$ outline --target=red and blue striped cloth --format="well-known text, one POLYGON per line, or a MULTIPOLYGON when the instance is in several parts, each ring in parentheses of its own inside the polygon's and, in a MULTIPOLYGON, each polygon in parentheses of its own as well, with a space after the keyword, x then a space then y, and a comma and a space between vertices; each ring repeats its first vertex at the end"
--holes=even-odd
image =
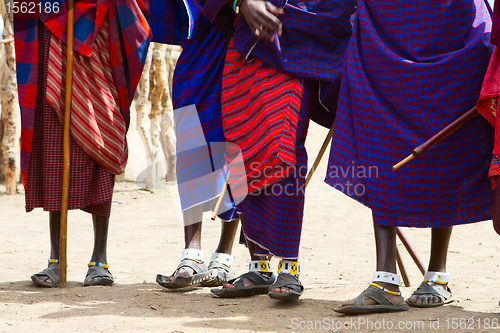
MULTIPOLYGON (((248 59, 256 57, 277 70, 289 76, 320 81, 321 88, 317 96, 313 101, 313 112, 311 116, 312 120, 326 127, 330 127, 335 116, 340 85, 341 69, 344 55, 351 33, 350 17, 355 9, 355 0, 344 0, 340 1, 328 0, 317 1, 279 0, 269 0, 276 6, 284 9, 284 15, 279 18, 283 23, 283 34, 272 43, 259 41, 250 30, 244 18, 240 20, 236 27, 234 35, 235 46, 242 55, 248 59)), ((232 5, 232 1, 224 0, 193 0, 200 13, 222 29, 227 26, 229 17, 220 13, 224 6, 232 5)))
POLYGON ((415 147, 421 144, 475 105, 492 50, 490 43, 491 17, 483 0, 443 0, 436 1, 414 0, 360 0, 354 22, 354 32, 346 53, 339 104, 326 179, 327 183, 372 209, 375 222, 379 225, 417 227, 442 227, 491 219, 491 188, 487 177, 493 142, 493 132, 485 120, 477 117, 465 124, 461 129, 397 171, 392 171, 391 167, 410 154, 415 147))
POLYGON ((305 197, 305 176, 307 172, 307 154, 304 146, 309 120, 310 103, 314 95, 310 85, 304 84, 304 79, 291 77, 276 70, 259 59, 249 62, 242 57, 231 39, 226 58, 222 90, 222 112, 225 136, 229 142, 240 147, 246 170, 236 170, 230 166, 232 195, 236 198, 247 192, 240 188, 248 184, 248 196, 237 206, 242 214, 242 228, 247 238, 256 244, 255 253, 259 255, 273 255, 280 258, 297 259, 299 253, 305 197))
MULTIPOLYGON (((127 125, 130 119, 129 108, 137 85, 140 79, 148 48, 152 35, 148 24, 149 12, 149 2, 145 0, 90 0, 88 1, 75 1, 74 50, 85 56, 91 56, 91 50, 96 36, 106 15, 109 15, 110 29, 110 53, 113 69, 113 77, 118 93, 120 109, 127 125)), ((45 10, 47 1, 40 1, 44 6, 38 6, 38 0, 23 0, 18 2, 20 7, 24 5, 30 8, 30 2, 35 4, 34 11, 20 11, 14 14, 14 24, 18 89, 19 101, 21 109, 21 173, 25 186, 27 178, 32 142, 37 91, 38 63, 38 25, 40 21, 47 26, 55 36, 66 42, 67 1, 61 2, 57 13, 45 10)))

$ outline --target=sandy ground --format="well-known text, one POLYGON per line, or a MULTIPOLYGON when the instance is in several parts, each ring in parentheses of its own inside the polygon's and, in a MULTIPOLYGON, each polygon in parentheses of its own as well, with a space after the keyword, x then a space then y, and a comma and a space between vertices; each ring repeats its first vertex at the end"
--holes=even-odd
MULTIPOLYGON (((450 245, 449 263, 455 300, 452 305, 434 309, 412 309, 404 313, 347 317, 331 311, 341 301, 355 296, 368 285, 374 268, 375 254, 370 210, 355 202, 323 183, 326 157, 308 189, 301 253, 302 273, 301 279, 307 289, 300 301, 290 304, 281 304, 265 296, 228 300, 213 298, 207 288, 193 288, 182 291, 166 291, 155 283, 156 273, 170 274, 177 265, 183 245, 182 229, 168 188, 152 193, 143 191, 133 182, 117 184, 111 219, 108 258, 117 283, 112 287, 82 287, 92 248, 92 229, 90 215, 79 211, 72 211, 69 216, 68 265, 68 289, 43 289, 33 286, 30 275, 43 269, 49 256, 48 215, 40 210, 25 214, 23 195, 10 196, 0 195, 1 218, 0 233, 0 332, 275 332, 298 332, 305 328, 328 332, 386 331, 436 331, 463 332, 500 330, 499 302, 500 292, 496 284, 500 279, 500 237, 493 232, 491 221, 456 228, 450 245)), ((405 233, 425 263, 429 259, 429 230, 406 229, 405 233)), ((217 245, 220 223, 211 221, 206 215, 203 233, 203 247, 208 258, 217 245)), ((327 131, 312 124, 307 143, 310 159, 314 158, 327 131)), ((413 286, 402 288, 406 298, 423 278, 402 246, 400 247, 413 286)), ((244 246, 235 245, 235 268, 238 274, 246 271, 248 257, 244 246)), ((133 162, 140 160, 140 148, 131 150, 133 162)), ((278 263, 275 259, 272 263, 275 270, 278 263)))

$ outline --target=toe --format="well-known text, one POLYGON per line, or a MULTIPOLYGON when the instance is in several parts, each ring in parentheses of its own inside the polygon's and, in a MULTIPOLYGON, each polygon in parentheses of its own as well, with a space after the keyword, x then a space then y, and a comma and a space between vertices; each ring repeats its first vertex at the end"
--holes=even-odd
POLYGON ((344 301, 341 303, 341 307, 352 306, 350 305, 354 305, 357 303, 353 300, 346 300, 348 301, 344 301))

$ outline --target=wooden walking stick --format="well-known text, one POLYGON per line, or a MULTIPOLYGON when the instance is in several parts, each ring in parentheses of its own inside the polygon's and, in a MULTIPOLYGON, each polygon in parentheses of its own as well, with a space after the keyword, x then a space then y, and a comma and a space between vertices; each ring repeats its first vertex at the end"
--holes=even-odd
POLYGON ((70 171, 70 143, 72 90, 73 68, 73 45, 74 11, 74 0, 68 0, 67 35, 67 53, 65 102, 64 127, 64 134, 63 149, 64 153, 63 162, 63 174, 62 197, 61 206, 60 229, 60 246, 59 253, 60 277, 59 288, 66 288, 67 274, 67 228, 68 206, 70 171))
MULTIPOLYGON (((333 124, 314 162, 306 178, 306 188, 311 178, 319 164, 329 143, 332 139, 333 133, 334 124, 333 124)), ((422 274, 425 274, 425 270, 422 271, 423 266, 418 256, 411 246, 399 227, 397 227, 397 234, 400 239, 412 258, 419 269, 421 270, 422 274)), ((406 270, 402 261, 400 257, 399 258, 400 264, 398 261, 402 275, 406 274, 406 270)), ((408 277, 406 277, 405 286, 407 281, 409 287, 409 282, 408 277)))
POLYGON ((211 218, 213 220, 215 220, 218 214, 219 209, 228 186, 230 174, 230 173, 229 169, 226 177, 225 182, 225 183, 222 190, 215 207, 214 210, 213 214, 211 218))
POLYGON ((463 126, 467 122, 479 114, 477 107, 474 107, 468 111, 443 129, 431 138, 413 150, 412 154, 411 154, 401 161, 393 166, 392 169, 396 170, 403 166, 426 151, 426 150, 439 142, 455 132, 463 126))
POLYGON ((306 177, 306 189, 307 187, 309 182, 317 168, 328 146, 332 139, 335 122, 334 122, 331 127, 315 160, 311 168, 306 177))
POLYGON ((425 271, 426 271, 422 262, 414 250, 404 234, 402 232, 400 228, 398 226, 397 231, 397 235, 400 239, 406 249, 419 269, 423 276, 424 274, 425 276, 425 271))
POLYGON ((406 287, 410 287, 410 281, 408 276, 399 251, 397 245, 396 248, 396 258, 397 264, 403 280, 404 284, 406 287))

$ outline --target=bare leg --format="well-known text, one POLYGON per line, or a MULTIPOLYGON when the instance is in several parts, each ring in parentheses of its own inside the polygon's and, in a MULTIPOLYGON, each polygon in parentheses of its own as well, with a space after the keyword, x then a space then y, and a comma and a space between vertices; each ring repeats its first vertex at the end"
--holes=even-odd
MULTIPOLYGON (((60 213, 58 210, 53 212, 49 212, 49 226, 50 236, 51 250, 50 259, 59 259, 60 230, 60 213)), ((40 276, 39 279, 45 282, 49 283, 53 282, 51 278, 47 276, 40 276)), ((48 267, 52 269, 59 269, 59 263, 48 263, 48 267)))
MULTIPOLYGON (((109 217, 105 216, 92 215, 94 230, 94 247, 91 259, 92 262, 98 262, 103 264, 107 264, 107 244, 109 224, 109 217)), ((94 266, 95 270, 102 271, 102 273, 106 273, 107 269, 98 266, 94 266)), ((98 278, 90 279, 89 282, 90 282, 98 278)))
MULTIPOLYGON (((448 227, 444 228, 432 228, 431 245, 431 252, 428 271, 439 272, 446 272, 446 266, 448 249, 450 238, 451 240, 452 227, 448 227)), ((440 298, 435 296, 427 295, 420 295, 416 296, 411 296, 408 300, 408 302, 420 304, 435 303, 440 302, 440 298)), ((446 288, 446 285, 432 284, 433 288, 446 288)))
MULTIPOLYGON (((382 271, 396 274, 396 227, 387 227, 378 225, 374 222, 374 229, 376 244, 377 266, 376 271, 382 271)), ((400 291, 398 286, 391 284, 380 282, 376 283, 391 291, 398 292, 400 291)), ((385 293, 385 296, 395 303, 402 299, 402 296, 393 295, 385 293)), ((374 305, 378 304, 373 300, 365 297, 364 304, 367 305, 374 305)), ((354 299, 342 303, 342 306, 355 305, 354 299)), ((370 286, 374 290, 381 292, 378 288, 370 286)))
MULTIPOLYGON (((185 249, 194 249, 201 250, 201 239, 202 221, 195 223, 191 224, 184 227, 185 249)), ((185 268, 181 268, 178 273, 174 276, 169 276, 169 281, 173 281, 175 278, 175 276, 188 277, 195 273, 191 268, 187 267, 185 268)))
POLYGON ((229 222, 221 221, 221 231, 220 240, 216 252, 228 254, 232 254, 232 250, 235 238, 239 223, 239 218, 229 222))

